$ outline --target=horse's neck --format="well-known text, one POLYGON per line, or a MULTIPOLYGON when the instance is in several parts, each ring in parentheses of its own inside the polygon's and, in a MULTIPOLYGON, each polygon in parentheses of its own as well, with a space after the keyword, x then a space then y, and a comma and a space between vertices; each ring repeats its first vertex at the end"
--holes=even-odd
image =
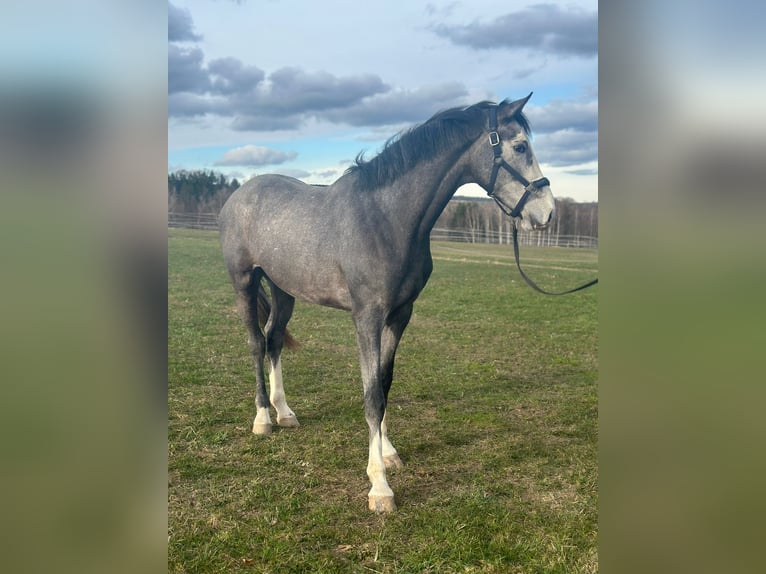
POLYGON ((429 235, 439 217, 456 191, 459 186, 466 182, 466 175, 467 171, 460 150, 452 154, 444 154, 440 159, 430 162, 424 162, 407 173, 401 179, 394 187, 401 196, 398 198, 400 205, 405 205, 406 209, 401 210, 404 214, 406 223, 413 228, 413 231, 425 240, 429 235))

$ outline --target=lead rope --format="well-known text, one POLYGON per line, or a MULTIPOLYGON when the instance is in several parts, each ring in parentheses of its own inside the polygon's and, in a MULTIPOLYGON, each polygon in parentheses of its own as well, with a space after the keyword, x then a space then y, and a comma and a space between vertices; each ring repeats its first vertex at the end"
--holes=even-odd
POLYGON ((598 278, 592 280, 587 283, 572 289, 561 292, 550 292, 542 289, 538 286, 525 274, 520 265, 518 241, 518 232, 516 220, 514 218, 512 232, 515 260, 519 271, 522 277, 530 287, 543 294, 553 296, 558 296, 573 293, 587 288, 598 283, 598 278))

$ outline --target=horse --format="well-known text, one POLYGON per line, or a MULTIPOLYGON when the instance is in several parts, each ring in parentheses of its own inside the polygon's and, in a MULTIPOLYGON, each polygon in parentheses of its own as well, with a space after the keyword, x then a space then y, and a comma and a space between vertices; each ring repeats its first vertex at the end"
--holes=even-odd
POLYGON ((296 300, 350 311, 355 328, 364 398, 364 412, 370 435, 367 473, 371 486, 368 496, 368 509, 380 513, 396 511, 395 496, 387 481, 386 470, 403 466, 388 436, 386 404, 393 378, 396 349, 412 315, 413 305, 433 271, 429 233, 456 190, 465 183, 478 183, 522 229, 542 229, 550 223, 555 205, 548 178, 543 177, 530 142, 530 125, 522 110, 532 94, 525 98, 497 103, 484 101, 470 106, 445 110, 388 140, 379 154, 367 161, 361 152, 342 176, 329 186, 311 185, 284 175, 260 175, 247 181, 232 194, 218 214, 222 255, 234 289, 238 311, 247 329, 249 349, 254 360, 256 387, 256 414, 251 431, 259 436, 272 433, 270 405, 276 410, 276 423, 281 427, 297 427, 300 422, 287 404, 282 379, 281 352, 289 336, 287 328, 296 300), (265 390, 264 364, 267 355, 270 395, 265 390), (267 300, 264 284, 269 288, 271 301, 267 300))

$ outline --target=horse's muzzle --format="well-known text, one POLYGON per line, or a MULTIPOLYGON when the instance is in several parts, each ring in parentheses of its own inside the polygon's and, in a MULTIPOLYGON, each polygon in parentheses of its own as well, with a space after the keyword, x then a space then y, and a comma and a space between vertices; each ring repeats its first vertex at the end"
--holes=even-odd
POLYGON ((539 224, 533 224, 532 226, 533 230, 537 231, 540 230, 544 230, 549 227, 550 224, 552 220, 553 215, 553 211, 551 211, 548 216, 547 221, 546 219, 545 223, 539 224))

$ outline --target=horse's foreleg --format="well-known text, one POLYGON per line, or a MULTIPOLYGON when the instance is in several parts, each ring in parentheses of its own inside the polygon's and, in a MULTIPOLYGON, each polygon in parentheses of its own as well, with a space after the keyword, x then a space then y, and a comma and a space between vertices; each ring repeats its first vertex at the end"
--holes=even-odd
POLYGON ((396 505, 394 501, 394 494, 387 482, 386 475, 386 467, 382 455, 382 442, 380 429, 374 431, 374 423, 371 425, 369 454, 367 470, 367 474, 371 482, 372 486, 368 494, 368 508, 376 512, 392 512, 396 510, 396 505))
POLYGON ((382 322, 370 316, 364 317, 355 316, 361 371, 364 389, 365 416, 369 427, 369 451, 367 471, 372 487, 368 494, 368 509, 378 512, 391 512, 395 510, 394 494, 387 481, 385 463, 383 457, 383 422, 386 405, 381 369, 381 344, 382 322))
POLYGON ((381 425, 382 445, 382 455, 384 464, 387 469, 402 468, 403 464, 396 450, 391 443, 388 437, 388 432, 386 419, 387 417, 387 411, 385 412, 381 425))
MULTIPOLYGON (((404 305, 391 314, 384 329, 381 344, 382 381, 385 398, 387 403, 388 395, 393 379, 395 355, 400 340, 412 314, 412 303, 404 305)), ((382 440, 382 453, 385 466, 389 469, 402 468, 403 464, 396 450, 391 443, 388 437, 387 418, 387 409, 381 424, 382 440)))

